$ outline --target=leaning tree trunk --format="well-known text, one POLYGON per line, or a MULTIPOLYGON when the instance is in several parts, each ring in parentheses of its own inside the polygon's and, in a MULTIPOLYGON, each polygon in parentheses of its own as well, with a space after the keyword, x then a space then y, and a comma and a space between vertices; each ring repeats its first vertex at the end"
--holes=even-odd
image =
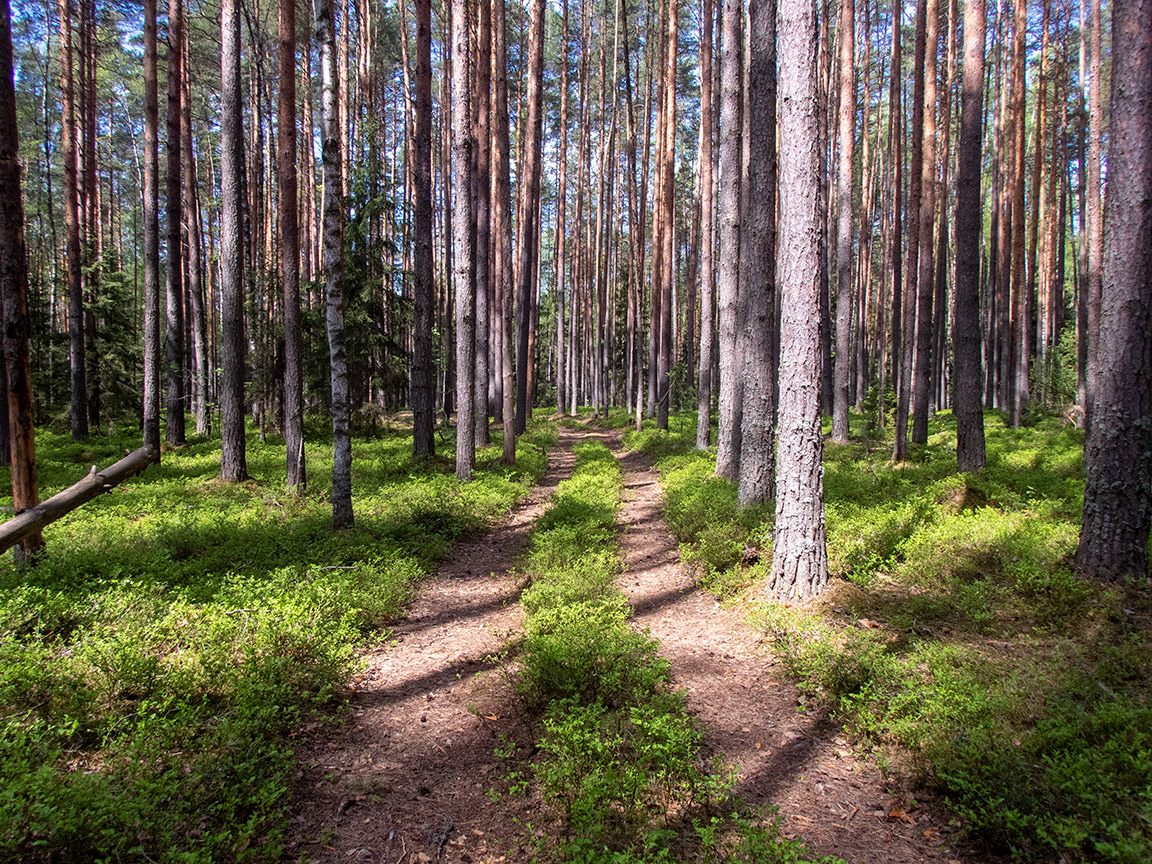
POLYGON ((741 254, 749 264, 740 291, 744 329, 741 339, 744 349, 739 373, 744 379, 742 430, 739 466, 738 498, 741 505, 762 503, 774 496, 775 463, 776 363, 775 319, 776 267, 775 257, 776 177, 776 0, 749 0, 749 29, 747 210, 742 227, 741 254))
POLYGON ((1082 523, 1076 564, 1082 574, 1105 579, 1146 578, 1148 570, 1149 527, 1152 522, 1152 206, 1152 27, 1151 0, 1113 0, 1111 126, 1108 163, 1107 232, 1099 338, 1097 389, 1094 398, 1094 428, 1087 442, 1085 457, 1087 473, 1082 523))
POLYGON ((307 485, 303 430, 303 348, 299 283, 299 245, 296 146, 296 40, 295 36, 296 0, 279 0, 279 126, 278 151, 279 213, 281 240, 280 264, 284 309, 284 424, 286 451, 286 483, 288 491, 302 493, 307 485))
MULTIPOLYGON (((39 504, 35 443, 30 349, 27 258, 24 231, 24 214, 12 53, 10 0, 0 0, 0 187, 6 191, 0 198, 0 319, 3 323, 3 362, 7 380, 7 414, 10 428, 11 480, 13 507, 17 515, 39 504)), ((23 539, 16 556, 28 560, 44 546, 43 534, 36 530, 23 539)))
POLYGON ((433 363, 433 323, 435 312, 431 154, 432 112, 431 57, 431 0, 415 0, 416 29, 416 57, 414 142, 413 226, 414 242, 413 267, 414 332, 413 337, 413 360, 411 372, 411 400, 414 422, 413 454, 418 458, 431 456, 435 450, 434 431, 435 374, 433 363))
POLYGON ((222 440, 222 479, 237 483, 247 479, 245 447, 244 376, 245 354, 244 315, 243 214, 242 194, 243 148, 240 29, 241 24, 238 0, 223 0, 221 20, 222 36, 221 135, 221 258, 220 263, 221 297, 220 393, 222 440))
POLYGON ((812 0, 779 0, 779 85, 780 187, 789 191, 781 197, 779 212, 778 276, 781 290, 781 350, 776 522, 770 593, 779 599, 810 597, 822 590, 827 581, 822 481, 822 446, 819 395, 820 373, 819 293, 820 287, 818 157, 814 146, 818 133, 818 105, 814 49, 817 28, 812 0))
POLYGON ((326 287, 326 318, 330 366, 332 427, 334 448, 331 498, 333 510, 333 528, 339 529, 352 527, 354 519, 351 496, 350 402, 345 337, 345 299, 344 294, 342 165, 339 79, 337 67, 337 39, 329 0, 316 0, 314 8, 316 35, 321 67, 322 91, 322 159, 324 171, 323 218, 323 262, 326 287))
POLYGON ((852 269, 854 211, 852 194, 853 186, 855 118, 855 21, 853 0, 841 0, 839 20, 840 42, 839 85, 839 136, 837 258, 836 348, 834 378, 832 439, 835 443, 847 443, 849 436, 849 383, 851 360, 851 324, 853 308, 852 269))
POLYGON ((958 153, 956 207, 955 317, 953 342, 955 395, 954 410, 957 426, 957 463, 960 471, 978 471, 985 466, 985 440, 982 409, 983 386, 980 347, 980 251, 982 224, 981 201, 981 181, 984 57, 986 35, 985 0, 966 0, 964 15, 964 53, 960 137, 958 153))

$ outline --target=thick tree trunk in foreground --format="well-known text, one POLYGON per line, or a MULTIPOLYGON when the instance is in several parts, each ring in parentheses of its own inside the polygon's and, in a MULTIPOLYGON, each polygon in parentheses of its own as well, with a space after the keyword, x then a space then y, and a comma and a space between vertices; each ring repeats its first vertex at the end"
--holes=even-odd
POLYGON ((778 599, 806 598, 820 592, 828 580, 823 508, 821 420, 819 398, 820 357, 819 330, 819 238, 817 128, 818 108, 814 53, 816 25, 812 0, 780 0, 778 10, 779 42, 779 83, 780 187, 789 191, 781 196, 779 217, 778 274, 781 291, 781 351, 776 520, 770 593, 778 599))
MULTIPOLYGON (((27 258, 24 229, 24 215, 12 53, 10 0, 0 0, 0 187, 7 191, 0 198, 0 319, 3 323, 2 345, 4 370, 7 381, 7 415, 10 429, 11 489, 16 518, 38 504, 38 491, 31 372, 27 258)), ((17 557, 28 560, 45 545, 38 527, 23 535, 17 557)))
MULTIPOLYGON (((242 187, 243 157, 240 16, 237 0, 224 0, 222 8, 221 167, 221 277, 221 374, 220 393, 222 440, 222 478, 226 481, 239 482, 247 479, 245 445, 244 377, 245 340, 244 327, 244 291, 242 187)), ((145 444, 149 443, 146 423, 145 444)))
POLYGON ((342 158, 339 119, 340 96, 337 63, 337 39, 329 0, 316 0, 314 8, 317 45, 319 49, 322 85, 322 159, 324 172, 323 219, 323 262, 326 287, 326 318, 330 365, 331 405, 334 454, 331 495, 334 529, 352 528, 350 417, 348 374, 345 338, 345 314, 343 244, 342 158))
POLYGON ((1102 579, 1141 578, 1147 576, 1149 528, 1152 518, 1152 205, 1152 27, 1152 0, 1113 0, 1113 65, 1104 289, 1102 297, 1093 431, 1088 439, 1085 456, 1087 476, 1082 524, 1075 565, 1083 574, 1102 579))
POLYGON ((181 0, 169 0, 166 134, 166 207, 167 225, 166 318, 165 345, 166 367, 166 442, 170 445, 182 445, 185 441, 184 345, 183 262, 181 252, 181 184, 182 174, 180 136, 181 98, 181 48, 183 24, 183 8, 181 0))
POLYGON ((280 267, 284 307, 284 423, 286 450, 286 487, 291 492, 302 493, 307 485, 303 432, 302 340, 299 283, 299 246, 296 151, 296 79, 295 0, 279 0, 279 124, 278 153, 279 213, 281 239, 280 267))
POLYGON ((452 0, 452 126, 451 133, 452 153, 453 279, 455 292, 457 429, 456 438, 456 477, 460 480, 471 480, 475 453, 474 400, 475 314, 475 282, 473 270, 474 249, 472 184, 471 180, 473 148, 469 66, 470 0, 452 0))
POLYGON ((741 213, 740 208, 742 145, 743 12, 741 0, 723 0, 722 19, 720 144, 718 205, 719 225, 719 268, 717 281, 719 305, 719 419, 716 475, 735 481, 739 475, 742 381, 737 355, 741 213))
POLYGON ((740 293, 743 320, 741 374, 744 384, 738 498, 741 505, 761 503, 773 497, 775 476, 775 403, 777 348, 775 338, 776 298, 775 223, 776 209, 776 0, 749 0, 749 48, 747 206, 742 228, 741 251, 748 264, 740 293))
POLYGON ((853 187, 855 117, 855 22, 853 0, 841 0, 839 19, 840 41, 839 86, 839 138, 837 256, 836 352, 835 357, 832 440, 837 443, 847 443, 849 436, 849 377, 851 362, 851 324, 853 308, 852 268, 854 212, 852 192, 853 187))
POLYGON ((955 317, 953 338, 955 397, 954 410, 957 426, 957 462, 960 471, 977 471, 985 466, 985 440, 982 410, 983 381, 980 351, 980 307, 981 181, 983 89, 986 28, 985 19, 985 0, 966 0, 964 15, 964 66, 961 102, 961 121, 958 153, 956 207, 955 317))
POLYGON ((433 362, 433 325, 435 309, 431 154, 432 142, 431 0, 415 0, 416 30, 416 52, 413 192, 414 226, 413 282, 414 314, 413 359, 411 374, 411 399, 414 421, 413 453, 416 458, 431 456, 434 452, 435 372, 433 362))

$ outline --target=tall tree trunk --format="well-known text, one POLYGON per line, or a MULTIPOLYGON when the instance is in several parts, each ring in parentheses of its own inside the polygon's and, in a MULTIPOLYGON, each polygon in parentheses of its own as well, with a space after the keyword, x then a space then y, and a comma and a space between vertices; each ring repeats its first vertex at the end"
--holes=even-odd
POLYGON ((749 0, 748 146, 747 207, 742 227, 741 254, 750 264, 741 280, 740 301, 743 308, 742 360, 739 373, 744 379, 743 409, 739 471, 738 498, 741 505, 758 504, 772 498, 775 492, 775 403, 777 352, 775 335, 776 255, 776 0, 749 0))
POLYGON ((143 171, 144 177, 144 337, 143 341, 144 369, 143 444, 154 448, 158 459, 160 451, 160 394, 161 356, 159 259, 158 97, 156 27, 156 0, 145 0, 144 44, 145 114, 143 171))
MULTIPOLYGON (((64 165, 66 252, 66 280, 68 288, 68 312, 71 403, 71 433, 74 441, 86 440, 88 434, 87 384, 86 380, 82 267, 78 189, 78 165, 74 78, 73 69, 72 0, 60 0, 60 28, 63 102, 61 111, 62 157, 64 165)), ((146 119, 147 115, 148 63, 148 3, 155 0, 146 0, 145 17, 145 59, 146 119)), ((152 86, 155 87, 155 29, 152 33, 152 86)), ((147 147, 148 135, 146 123, 146 165, 148 157, 147 147)), ((154 23, 156 10, 152 5, 152 19, 154 23)))
POLYGON ((453 277, 455 291, 457 432, 456 441, 456 477, 463 481, 471 479, 475 454, 474 395, 475 321, 475 281, 473 269, 474 246, 471 183, 473 142, 469 66, 469 39, 471 23, 471 0, 452 0, 452 177, 453 233, 452 237, 453 277))
POLYGON ((915 351, 918 266, 921 237, 923 138, 925 73, 926 9, 927 0, 917 0, 915 45, 912 132, 908 211, 910 215, 907 252, 909 260, 903 290, 903 296, 900 374, 897 383, 897 411, 895 423, 894 461, 906 459, 909 413, 915 351))
POLYGON ((491 10, 487 0, 475 0, 479 8, 478 47, 475 63, 476 91, 475 155, 476 175, 474 182, 476 193, 474 204, 476 230, 475 239, 475 361, 474 404, 475 447, 487 446, 490 440, 488 395, 489 391, 489 310, 488 306, 490 267, 489 257, 491 228, 490 175, 491 153, 490 142, 491 10))
POLYGON ((519 178, 520 194, 517 209, 517 292, 515 313, 517 334, 516 353, 516 385, 515 430, 518 435, 524 432, 531 407, 529 403, 529 365, 532 361, 529 349, 529 333, 532 317, 532 284, 539 253, 539 225, 537 221, 537 207, 541 185, 541 161, 544 11, 544 0, 533 0, 530 12, 529 31, 527 97, 523 133, 518 133, 524 144, 523 171, 519 178))
MULTIPOLYGON (((14 512, 18 514, 39 504, 35 443, 30 342, 31 330, 28 305, 28 277, 18 133, 9 0, 0 0, 0 187, 6 191, 0 198, 0 317, 3 324, 3 364, 7 381, 6 410, 10 430, 11 486, 14 512)), ((43 534, 36 532, 23 540, 15 553, 18 561, 31 559, 44 545, 43 534)))
MULTIPOLYGON (((903 237, 902 180, 903 170, 902 47, 902 28, 904 4, 899 0, 893 0, 891 68, 890 75, 888 131, 892 161, 892 196, 891 261, 892 267, 891 370, 898 391, 900 379, 900 364, 902 360, 903 314, 903 237)), ((889 363, 880 363, 879 381, 878 426, 883 429, 888 384, 887 377, 889 363)))
POLYGON ((678 3, 674 0, 668 0, 668 28, 664 75, 666 79, 664 127, 663 192, 663 274, 660 281, 662 295, 660 349, 657 372, 658 409, 657 424, 660 429, 667 429, 670 404, 670 388, 669 383, 673 354, 673 321, 676 314, 673 290, 676 277, 676 259, 674 239, 675 207, 675 187, 676 97, 678 42, 678 3))
POLYGON ((924 72, 923 136, 921 158, 921 199, 919 239, 919 258, 917 284, 916 340, 913 370, 913 414, 912 443, 927 444, 929 404, 931 395, 931 350, 933 334, 934 260, 934 230, 936 211, 936 99, 937 61, 939 46, 939 21, 938 0, 928 0, 927 6, 924 72))
POLYGON ((701 210, 700 237, 701 273, 700 353, 699 360, 696 448, 703 450, 710 446, 710 415, 713 384, 712 379, 712 368, 714 361, 713 331, 714 263, 713 255, 715 228, 713 157, 713 53, 714 7, 713 0, 701 0, 702 8, 699 40, 701 73, 701 121, 700 144, 701 210))
POLYGON ((854 224, 853 187, 855 120, 855 21, 853 0, 841 0, 839 18, 840 43, 839 84, 839 136, 837 266, 836 348, 832 440, 837 443, 847 443, 849 436, 849 378, 851 350, 851 326, 853 307, 852 277, 853 229, 854 224))
POLYGON ((1012 378, 1010 409, 1010 419, 1013 428, 1019 428, 1029 395, 1030 342, 1029 335, 1030 301, 1025 269, 1026 257, 1025 181, 1026 103, 1026 84, 1025 79, 1027 24, 1027 0, 1015 0, 1014 39, 1012 57, 1012 133, 1014 141, 1012 163, 1012 221, 1011 254, 1012 338, 1009 373, 1012 378))
POLYGON ((1099 386, 1099 341, 1101 329, 1100 321, 1102 297, 1104 244, 1101 193, 1101 157, 1103 130, 1102 90, 1103 86, 1102 35, 1103 23, 1100 0, 1090 0, 1091 16, 1091 49, 1089 75, 1089 127, 1087 185, 1087 281, 1086 290, 1088 355, 1087 360, 1085 423, 1086 434, 1090 438, 1096 426, 1094 419, 1095 394, 1099 386))
MULTIPOLYGON (((1112 7, 1112 77, 1111 124, 1108 165, 1107 235, 1098 350, 1097 389, 1093 398, 1095 425, 1087 442, 1085 459, 1087 473, 1082 524, 1076 563, 1082 574, 1104 579, 1145 578, 1148 572, 1149 527, 1152 522, 1152 206, 1152 27, 1152 4, 1147 0, 1114 0, 1112 7)), ((1093 89, 1101 82, 1094 78, 1093 89)))
POLYGON ((743 29, 742 3, 738 0, 722 0, 721 93, 720 141, 718 210, 719 216, 719 267, 717 280, 719 303, 719 359, 720 369, 716 474, 731 480, 738 479, 741 444, 742 379, 736 354, 738 343, 739 264, 740 259, 742 129, 743 29))
POLYGON ((957 462, 960 471, 978 471, 985 466, 985 440, 981 399, 983 390, 980 363, 980 251, 982 220, 980 187, 982 161, 984 57, 986 37, 985 0, 965 0, 964 21, 964 55, 960 135, 956 184, 956 250, 954 346, 955 413, 957 425, 957 462))
POLYGON ((221 141, 221 300, 221 375, 220 394, 222 437, 222 479, 239 483, 247 478, 245 445, 244 372, 245 367, 243 225, 242 181, 243 165, 243 116, 241 82, 241 24, 238 0, 223 0, 221 23, 222 32, 221 141))
POLYGON ((184 181, 186 231, 188 251, 188 292, 192 321, 192 339, 194 359, 194 371, 195 427, 197 435, 206 435, 210 432, 209 349, 208 342, 207 309, 204 293, 204 266, 202 258, 203 243, 201 230, 195 154, 192 145, 191 118, 191 101, 189 97, 188 28, 184 28, 184 54, 181 109, 181 152, 184 181))
MULTIPOLYGON (((567 182, 568 105, 569 101, 568 83, 569 17, 568 0, 562 0, 562 29, 559 52, 560 78, 560 136, 558 156, 558 177, 554 282, 556 293, 557 322, 556 335, 556 367, 555 382, 557 401, 557 415, 562 414, 566 403, 565 352, 565 322, 564 317, 567 268, 566 220, 567 182)), ((631 370, 629 369, 629 393, 631 384, 631 370)), ((630 305, 629 316, 633 312, 630 305)), ((627 348, 631 351, 631 342, 627 348)))
POLYGON ((496 211, 496 256, 497 292, 500 298, 503 447, 502 462, 507 465, 515 464, 515 411, 512 244, 509 123, 507 93, 507 37, 504 0, 492 1, 494 105, 495 126, 494 135, 496 170, 494 187, 496 211))
POLYGON ((169 0, 168 19, 168 37, 166 141, 166 206, 167 226, 166 319, 165 343, 167 390, 166 441, 171 447, 185 443, 185 410, 183 365, 184 361, 184 313, 182 277, 183 267, 181 252, 181 138, 180 133, 181 111, 181 48, 183 25, 183 0, 169 0))
POLYGON ((296 0, 279 0, 278 180, 279 184, 279 214, 281 241, 280 269, 284 304, 284 425, 286 449, 287 490, 301 494, 306 486, 306 469, 303 432, 303 354, 299 281, 300 252, 299 247, 296 150, 296 0))
POLYGON ((354 520, 351 496, 350 400, 345 335, 345 312, 343 242, 342 154, 340 128, 340 93, 337 63, 337 41, 330 0, 315 0, 314 8, 316 39, 320 59, 322 87, 322 159, 324 172, 323 221, 323 262, 326 287, 326 319, 330 361, 331 405, 334 450, 331 495, 334 529, 351 528, 354 520))
POLYGON ((817 140, 819 111, 814 50, 817 25, 811 0, 779 0, 779 86, 780 186, 789 192, 780 198, 778 264, 781 293, 781 349, 776 521, 770 593, 778 599, 806 598, 820 592, 827 581, 822 480, 822 447, 819 396, 820 356, 819 333, 819 200, 818 158, 812 143, 817 140))
POLYGON ((434 453, 435 373, 433 362, 433 325, 435 314, 434 264, 433 259, 432 140, 431 0, 415 0, 416 29, 416 59, 413 156, 414 162, 414 258, 414 316, 413 359, 411 375, 411 401, 414 419, 413 453, 416 458, 429 457, 434 453))

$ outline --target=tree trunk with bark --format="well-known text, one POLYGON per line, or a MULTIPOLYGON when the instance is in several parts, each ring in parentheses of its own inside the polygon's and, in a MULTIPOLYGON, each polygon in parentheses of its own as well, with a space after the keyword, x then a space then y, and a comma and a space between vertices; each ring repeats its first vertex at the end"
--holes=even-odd
POLYGON ((1114 0, 1112 11, 1112 89, 1106 224, 1105 278, 1100 315, 1097 386, 1094 398, 1094 427, 1085 447, 1086 479, 1083 515, 1076 565, 1082 574, 1106 580, 1143 579, 1148 575, 1149 526, 1152 521, 1152 206, 1152 48, 1152 4, 1147 0, 1114 0))
MULTIPOLYGON (((65 264, 68 304, 69 352, 71 401, 70 425, 73 441, 87 440, 88 432, 87 386, 86 380, 82 267, 78 189, 78 165, 72 25, 72 0, 60 0, 60 27, 62 82, 61 128, 65 194, 64 199, 66 242, 67 246, 65 264)), ((145 88, 146 92, 145 173, 147 178, 148 140, 147 121, 149 56, 151 56, 153 106, 155 97, 155 0, 145 0, 145 88), (152 3, 152 55, 148 50, 148 3, 152 3)))
POLYGON ((474 238, 472 227, 472 153, 473 149, 469 65, 469 39, 471 23, 470 0, 452 0, 452 140, 453 278, 455 292, 457 433, 456 438, 456 477, 463 481, 471 479, 475 453, 474 400, 475 316, 475 282, 473 270, 474 238))
POLYGON ((488 304, 490 272, 491 201, 490 92, 491 68, 491 10, 487 0, 475 0, 478 8, 477 51, 474 66, 476 84, 475 127, 475 157, 476 175, 474 179, 475 251, 475 352, 474 409, 475 447, 487 446, 490 442, 488 393, 489 389, 489 309, 488 304))
POLYGON ((701 189, 700 251, 701 265, 700 290, 701 299, 696 448, 706 450, 710 444, 710 415, 713 386, 712 369, 714 362, 713 325, 713 303, 715 283, 714 269, 715 209, 713 162, 713 56, 714 0, 701 0, 702 6, 700 31, 701 97, 700 165, 701 189))
POLYGON ((847 443, 849 436, 849 387, 851 348, 851 326, 853 307, 852 265, 854 213, 853 202, 853 186, 855 119, 855 21, 853 0, 841 0, 839 18, 840 43, 839 72, 839 146, 838 191, 836 342, 832 440, 837 443, 847 443))
POLYGON ((185 443, 184 354, 183 264, 181 252, 181 182, 182 174, 180 137, 181 107, 181 46, 183 25, 183 0, 169 0, 168 19, 168 37, 166 139, 166 185, 167 247, 165 354, 166 360, 166 443, 172 447, 185 443))
POLYGON ((433 327, 435 312, 434 265, 433 261, 432 133, 431 0, 415 0, 416 33, 416 59, 413 156, 413 243, 413 295, 414 309, 413 360, 411 374, 411 401, 414 419, 413 453, 416 458, 430 457, 434 453, 435 373, 433 361, 433 327))
POLYGON ((303 353, 299 283, 299 244, 296 153, 296 0, 279 0, 278 180, 279 184, 279 214, 281 241, 280 266, 284 308, 284 427, 286 450, 286 485, 289 492, 302 493, 307 485, 303 430, 303 353))

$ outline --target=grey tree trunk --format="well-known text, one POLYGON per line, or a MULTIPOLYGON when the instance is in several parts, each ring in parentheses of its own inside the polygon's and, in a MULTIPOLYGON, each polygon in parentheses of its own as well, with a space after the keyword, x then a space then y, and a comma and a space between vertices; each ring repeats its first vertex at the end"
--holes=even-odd
POLYGON ((156 0, 145 0, 144 47, 145 107, 143 171, 144 178, 144 226, 143 231, 144 271, 143 350, 144 356, 143 395, 143 444, 152 448, 160 456, 160 393, 161 355, 159 266, 158 137, 157 55, 156 34, 156 0))
POLYGON ((740 302, 743 307, 742 362, 739 372, 744 382, 738 500, 742 506, 769 500, 775 493, 775 401, 777 354, 775 334, 776 254, 776 0, 749 0, 749 32, 747 208, 742 225, 741 254, 748 265, 741 283, 740 302))
POLYGON ((168 19, 167 107, 166 122, 166 206, 167 226, 166 319, 165 344, 166 366, 166 442, 173 447, 185 443, 184 340, 184 301, 182 280, 183 266, 181 251, 181 180, 182 176, 180 123, 181 113, 181 48, 183 24, 183 8, 181 0, 169 0, 168 19))
POLYGON ((854 214, 852 190, 853 186, 855 115, 855 24, 853 0, 841 0, 839 18, 840 41, 839 74, 839 135, 837 263, 836 351, 835 356, 832 440, 837 443, 847 443, 849 436, 849 383, 851 360, 851 326, 853 307, 852 265, 854 214))
POLYGON ((701 98, 700 164, 701 190, 700 254, 701 258, 700 292, 701 296, 700 331, 700 349, 698 379, 697 429, 696 448, 703 450, 710 446, 710 418, 712 391, 712 368, 714 361, 713 328, 713 303, 715 283, 714 270, 715 208, 713 161, 713 52, 714 10, 713 0, 701 0, 702 6, 700 30, 701 98))
POLYGON ((469 0, 452 0, 452 139, 453 279, 455 292, 457 432, 456 441, 456 477, 463 481, 471 479, 475 453, 474 385, 475 335, 475 281, 473 269, 474 252, 472 184, 471 180, 473 147, 469 68, 471 12, 469 0))
POLYGON ((490 145, 491 11, 487 0, 477 0, 479 16, 477 56, 475 60, 476 93, 475 154, 476 175, 474 179, 475 197, 475 356, 474 409, 475 447, 487 446, 490 442, 489 423, 489 309, 488 304, 490 272, 491 197, 490 178, 491 150, 490 145))
POLYGON ((820 264, 819 247, 818 110, 815 49, 816 39, 815 10, 811 0, 779 0, 779 86, 780 186, 789 192, 780 199, 777 265, 781 292, 781 334, 780 393, 775 536, 770 594, 778 599, 807 598, 821 591, 828 580, 822 490, 822 448, 819 396, 820 360, 819 307, 820 264))
POLYGON ((193 387, 195 429, 197 435, 209 435, 211 423, 209 376, 210 357, 207 320, 208 316, 204 293, 204 268, 202 256, 203 240, 201 231, 195 155, 192 144, 191 119, 191 101, 189 97, 188 28, 184 28, 184 54, 181 109, 181 154, 184 178, 185 202, 184 214, 188 249, 188 294, 192 320, 191 324, 194 368, 193 387))
POLYGON ((1152 38, 1152 3, 1147 0, 1114 0, 1112 11, 1112 89, 1106 224, 1105 277, 1100 314, 1097 388, 1094 398, 1094 428, 1088 439, 1085 456, 1087 474, 1083 515, 1076 565, 1082 574, 1102 579, 1145 578, 1148 572, 1149 527, 1152 522, 1152 206, 1152 38))
POLYGON ((722 17, 720 148, 718 205, 719 217, 719 267, 717 280, 719 304, 719 362, 720 368, 716 475, 735 481, 739 475, 740 443, 742 408, 742 379, 737 360, 740 245, 740 224, 742 140, 743 13, 741 0, 723 0, 722 17))
POLYGON ((317 46, 320 52, 322 119, 321 135, 324 180, 323 209, 323 263, 326 288, 326 318, 330 366, 332 427, 334 448, 331 497, 333 512, 333 528, 339 529, 352 527, 354 520, 351 497, 351 455, 348 376, 345 340, 345 304, 343 278, 343 238, 342 161, 336 33, 329 0, 315 0, 314 9, 317 46))
POLYGON ((296 150, 296 0, 279 0, 278 180, 279 186, 279 214, 281 241, 280 264, 284 309, 284 426, 286 450, 286 485, 289 492, 303 493, 306 486, 306 469, 303 432, 302 334, 299 283, 299 245, 296 150))
POLYGON ((981 197, 982 124, 985 41, 986 37, 985 0, 965 0, 964 23, 964 66, 961 102, 961 120, 957 172, 956 214, 955 315, 953 342, 955 395, 954 410, 957 426, 957 463, 960 471, 977 471, 985 467, 985 440, 982 409, 983 384, 980 343, 980 251, 982 226, 981 197))
POLYGON ((515 409, 512 250, 509 125, 507 93, 507 62, 504 0, 492 0, 494 100, 495 129, 494 140, 496 163, 495 189, 496 241, 496 291, 500 297, 500 305, 503 445, 502 464, 515 465, 515 409))
POLYGON ((418 458, 431 456, 434 452, 435 371, 433 361, 433 325, 435 314, 433 243, 432 175, 431 170, 432 140, 431 0, 415 0, 416 31, 416 63, 414 113, 413 170, 414 314, 413 359, 411 374, 411 399, 414 421, 413 454, 418 458))

